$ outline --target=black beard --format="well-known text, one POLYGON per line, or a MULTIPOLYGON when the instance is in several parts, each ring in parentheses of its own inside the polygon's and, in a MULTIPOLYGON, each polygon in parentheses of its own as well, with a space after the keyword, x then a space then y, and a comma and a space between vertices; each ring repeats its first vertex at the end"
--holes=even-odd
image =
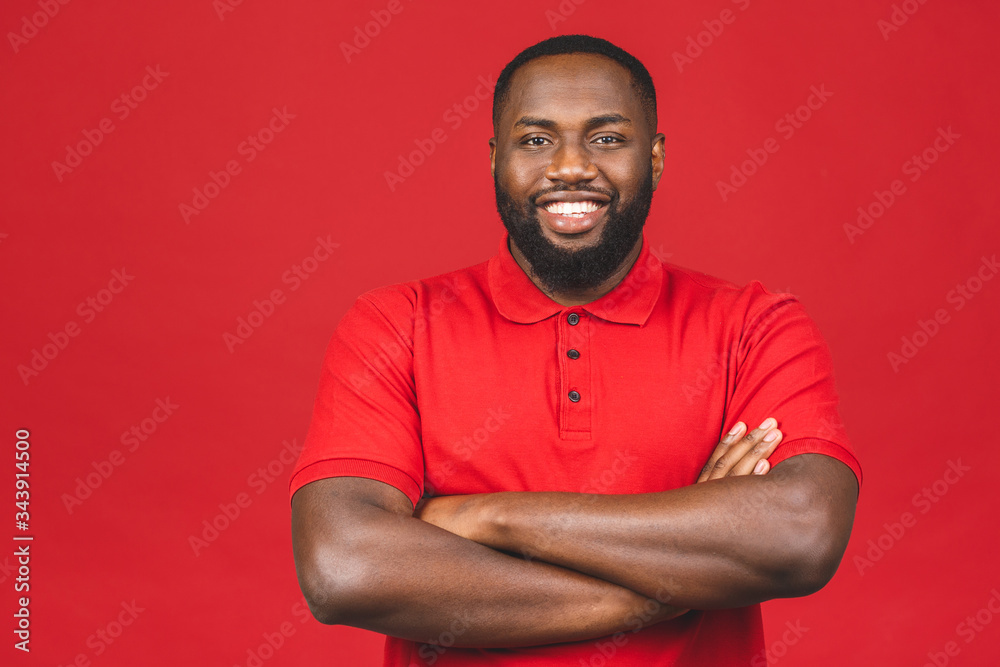
POLYGON ((510 237, 527 260, 535 277, 552 292, 573 292, 597 287, 611 277, 622 265, 638 241, 650 209, 653 191, 651 169, 643 178, 636 196, 619 211, 619 193, 588 186, 582 189, 604 193, 612 198, 607 204, 606 221, 597 244, 574 251, 557 246, 543 235, 535 203, 536 197, 549 192, 574 190, 568 187, 559 187, 529 198, 529 202, 521 207, 500 185, 498 179, 494 176, 497 210, 510 237))

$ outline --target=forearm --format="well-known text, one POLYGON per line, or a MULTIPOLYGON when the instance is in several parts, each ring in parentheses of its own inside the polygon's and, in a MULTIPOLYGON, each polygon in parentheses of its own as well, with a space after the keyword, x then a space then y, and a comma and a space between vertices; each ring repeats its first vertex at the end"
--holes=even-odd
POLYGON ((666 492, 630 495, 600 495, 565 493, 502 493, 470 498, 479 503, 476 535, 470 537, 496 548, 516 552, 610 581, 646 595, 666 590, 672 605, 701 609, 739 607, 777 597, 803 596, 823 586, 836 569, 848 538, 857 488, 845 484, 842 464, 818 455, 790 458, 766 476, 731 477, 666 492), (830 475, 811 487, 792 481, 793 471, 806 465, 810 475, 830 475), (816 497, 808 488, 823 488, 823 493, 837 495, 832 504, 816 497), (850 511, 830 512, 831 504, 850 511))
POLYGON ((296 558, 304 591, 317 618, 327 623, 345 624, 415 641, 437 643, 445 635, 455 646, 478 647, 528 646, 590 639, 637 627, 644 619, 655 623, 672 610, 664 604, 651 619, 646 598, 615 584, 547 563, 531 563, 499 552, 416 519, 372 506, 350 509, 352 522, 330 522, 351 527, 350 531, 333 531, 297 551, 296 558))

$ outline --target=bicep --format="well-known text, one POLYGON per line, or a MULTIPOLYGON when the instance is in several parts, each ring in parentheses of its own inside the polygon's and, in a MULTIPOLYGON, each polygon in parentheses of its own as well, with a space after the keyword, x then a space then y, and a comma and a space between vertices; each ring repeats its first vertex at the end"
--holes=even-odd
POLYGON ((297 490, 292 499, 292 540, 296 572, 300 586, 316 618, 324 622, 332 622, 336 598, 346 598, 347 585, 357 577, 354 549, 360 544, 378 543, 379 533, 385 529, 385 520, 394 516, 401 521, 412 518, 413 509, 406 494, 392 486, 372 479, 353 477, 337 477, 314 481, 297 490))
POLYGON ((790 457, 775 465, 771 474, 778 479, 802 488, 802 493, 807 494, 813 502, 843 509, 850 509, 852 513, 857 501, 859 490, 858 480, 852 468, 846 463, 834 457, 818 453, 804 453, 790 457))
POLYGON ((356 477, 336 477, 314 481, 300 488, 292 498, 292 518, 293 546, 297 549, 322 536, 356 527, 372 509, 406 517, 412 516, 413 508, 406 494, 391 485, 371 479, 356 477))

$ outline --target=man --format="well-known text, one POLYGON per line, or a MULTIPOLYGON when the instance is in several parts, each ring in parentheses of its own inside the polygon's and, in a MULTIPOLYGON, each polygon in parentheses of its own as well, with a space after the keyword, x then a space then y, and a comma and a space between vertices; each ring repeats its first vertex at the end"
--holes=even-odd
POLYGON ((742 287, 664 263, 652 255, 641 231, 664 166, 664 135, 656 132, 655 92, 648 72, 635 58, 605 40, 577 35, 556 37, 529 48, 507 65, 496 83, 490 156, 498 209, 507 232, 490 261, 442 276, 371 290, 360 297, 338 325, 328 350, 310 431, 290 483, 295 558, 300 584, 317 620, 385 633, 385 665, 745 665, 762 658, 761 600, 811 594, 833 577, 849 538, 862 473, 840 424, 827 345, 792 295, 768 293, 758 282, 742 287))

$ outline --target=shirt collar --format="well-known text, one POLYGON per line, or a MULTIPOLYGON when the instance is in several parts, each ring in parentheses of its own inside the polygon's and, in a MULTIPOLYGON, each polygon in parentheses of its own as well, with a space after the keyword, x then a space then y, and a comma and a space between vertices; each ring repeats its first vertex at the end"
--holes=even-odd
POLYGON ((661 292, 664 273, 660 260, 650 252, 648 242, 643 231, 640 254, 624 279, 610 292, 597 300, 581 306, 563 306, 549 297, 532 282, 513 257, 508 246, 509 235, 505 230, 496 254, 488 262, 488 278, 493 301, 500 314, 512 321, 528 324, 540 321, 564 310, 581 309, 599 318, 617 323, 643 325, 650 315, 661 292))

